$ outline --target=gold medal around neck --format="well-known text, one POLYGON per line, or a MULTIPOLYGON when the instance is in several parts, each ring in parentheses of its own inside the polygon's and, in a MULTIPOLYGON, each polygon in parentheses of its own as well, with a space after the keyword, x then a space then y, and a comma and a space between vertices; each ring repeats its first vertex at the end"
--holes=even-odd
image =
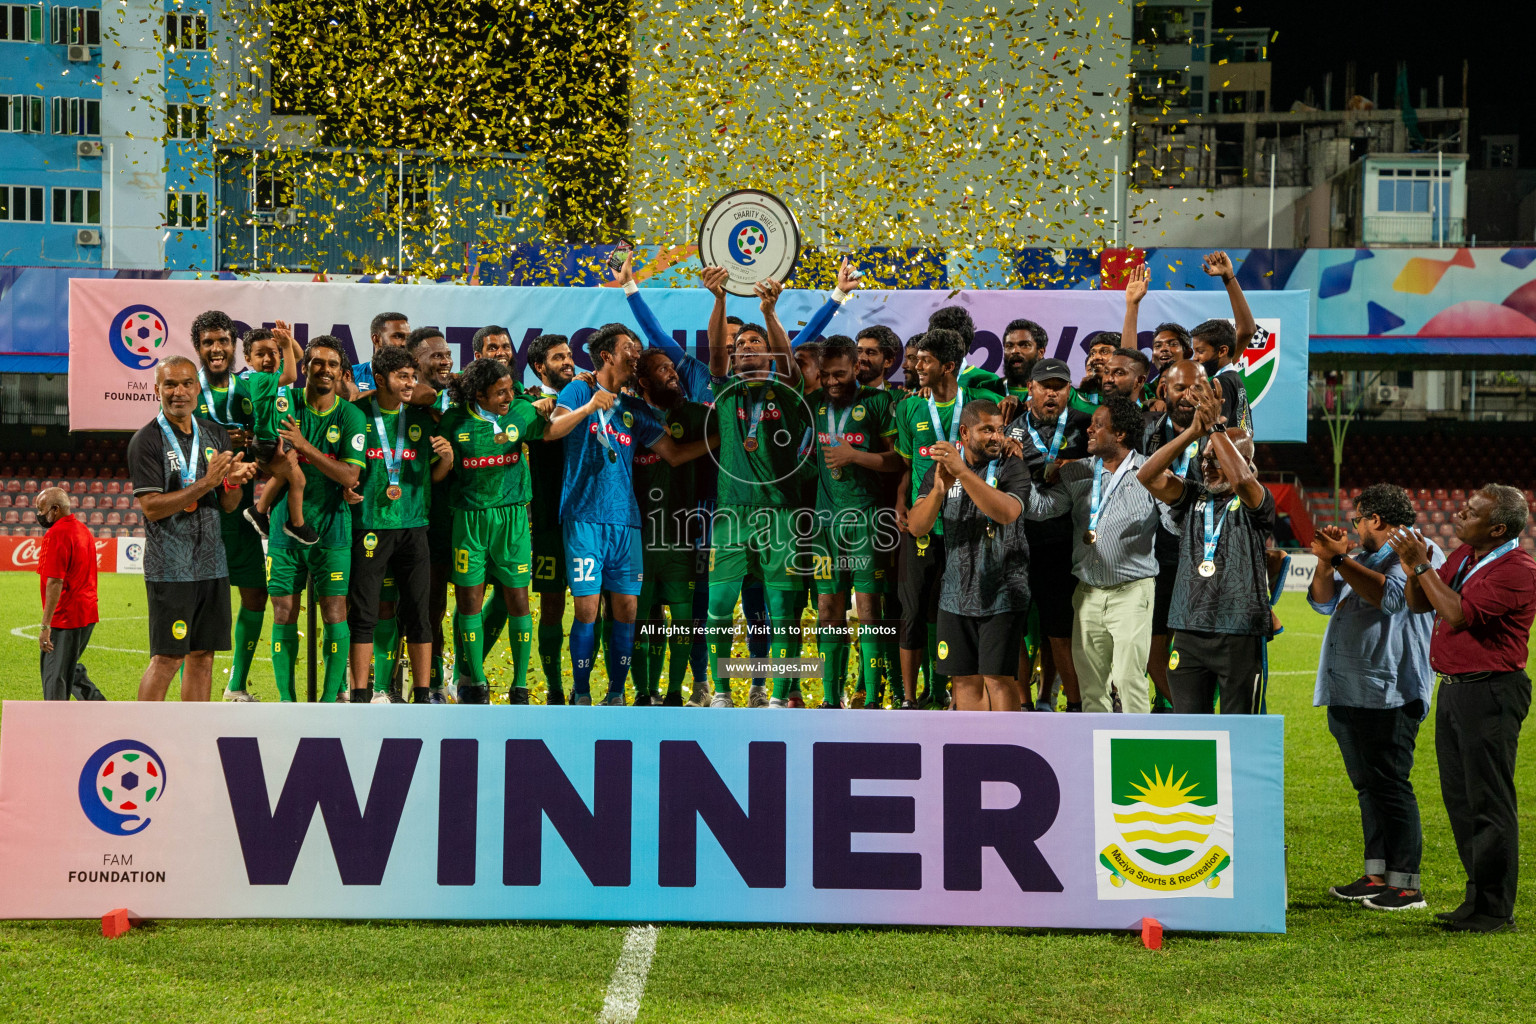
POLYGON ((841 467, 832 467, 829 474, 833 480, 841 480, 843 477, 843 472, 841 467))
POLYGON ((509 435, 505 432, 499 432, 495 434, 493 439, 496 444, 501 445, 506 445, 509 441, 509 435))
POLYGON ((755 452, 758 448, 758 440, 754 437, 748 437, 743 442, 743 449, 748 452, 755 452))
POLYGON ((403 491, 399 485, 391 484, 386 489, 386 496, 391 500, 397 500, 402 497, 403 491))
POLYGON ((1083 535, 1083 542, 1088 545, 1095 545, 1097 538, 1096 530, 1089 529, 1083 535))
POLYGON ((1216 567, 1214 561, 1210 560, 1204 560, 1199 564, 1198 571, 1201 576, 1209 578, 1214 575, 1216 567))
POLYGON ((916 547, 919 553, 924 553, 930 545, 931 541, 930 535, 925 534, 915 539, 916 547))

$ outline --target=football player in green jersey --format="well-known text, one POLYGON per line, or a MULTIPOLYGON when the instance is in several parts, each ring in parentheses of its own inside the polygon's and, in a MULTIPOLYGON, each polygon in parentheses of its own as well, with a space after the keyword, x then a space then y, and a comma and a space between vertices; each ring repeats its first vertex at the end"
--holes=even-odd
MULTIPOLYGON (((451 474, 443 480, 432 482, 428 516, 428 545, 429 579, 428 613, 432 628, 432 648, 428 703, 446 703, 443 665, 444 651, 443 624, 447 607, 447 590, 452 560, 451 550, 452 514, 450 491, 453 478, 451 474)), ((453 377, 453 355, 440 331, 423 329, 426 333, 413 331, 406 348, 415 360, 418 372, 418 384, 425 382, 438 396, 431 408, 432 419, 439 420, 452 404, 447 388, 453 377)))
POLYGON ((857 354, 857 378, 860 385, 877 390, 886 390, 896 387, 887 381, 902 354, 902 346, 899 338, 891 328, 883 325, 870 325, 861 329, 855 338, 857 354))
MULTIPOLYGON (((960 336, 967 356, 975 346, 975 325, 969 312, 961 305, 940 306, 929 316, 928 329, 944 329, 956 332, 960 336)), ((979 366, 962 362, 957 371, 957 380, 961 386, 971 390, 988 392, 994 399, 1006 396, 1006 389, 998 375, 979 366)))
MULTIPOLYGON (((258 699, 246 689, 250 669, 262 629, 267 598, 261 538, 242 514, 253 502, 254 482, 246 482, 234 511, 220 514, 220 527, 228 564, 230 585, 238 589, 240 605, 233 636, 233 662, 224 700, 246 703, 258 699)), ((228 432, 233 450, 250 452, 254 414, 250 391, 239 375, 234 372, 234 322, 222 311, 208 310, 194 319, 191 333, 199 364, 200 396, 194 415, 216 422, 228 432)), ((246 360, 251 363, 250 343, 246 342, 246 360)), ((276 352, 275 342, 268 341, 265 346, 276 352)))
MULTIPOLYGON (((294 672, 298 641, 299 594, 303 592, 309 576, 314 578, 323 622, 324 702, 335 701, 346 679, 351 637, 346 615, 352 517, 344 499, 344 491, 356 487, 364 462, 365 426, 361 412, 338 395, 346 385, 346 363, 341 341, 323 334, 311 340, 305 351, 305 390, 287 387, 278 399, 288 407, 279 433, 302 465, 306 521, 318 532, 318 544, 301 548, 286 534, 273 529, 268 552, 268 589, 273 606, 272 655, 277 686, 283 701, 294 701, 294 672)), ((286 506, 275 513, 279 520, 286 518, 286 506)))
POLYGON ((1032 320, 1019 318, 1008 323, 1003 335, 1004 379, 1009 394, 1000 404, 1005 422, 1011 422, 1028 399, 1030 374, 1036 362, 1045 356, 1048 337, 1043 327, 1032 320))
MULTIPOLYGON (((565 704, 562 676, 562 656, 565 645, 564 617, 567 591, 566 558, 560 520, 560 504, 563 487, 565 458, 563 441, 544 441, 528 445, 533 488, 530 510, 534 572, 532 586, 540 601, 539 620, 536 634, 537 656, 546 681, 548 704, 565 704)), ((567 336, 547 333, 532 340, 527 351, 528 364, 546 392, 557 396, 575 377, 576 366, 567 336)))
POLYGON ((880 602, 892 582, 892 555, 900 538, 892 518, 883 523, 879 513, 884 477, 900 473, 905 463, 890 445, 896 431, 892 393, 863 386, 857 381, 858 349, 851 338, 837 334, 823 341, 820 368, 822 388, 806 397, 814 418, 816 465, 815 505, 817 528, 812 544, 817 603, 818 648, 824 658, 822 708, 841 708, 850 645, 847 618, 848 594, 853 593, 862 632, 858 648, 868 692, 878 693, 880 676, 895 664, 895 641, 885 644, 876 639, 870 626, 881 616, 880 602))
POLYGON ((394 703, 402 700, 391 691, 395 646, 404 633, 417 703, 428 703, 431 647, 429 612, 429 556, 427 542, 430 483, 446 478, 453 462, 453 448, 437 432, 429 411, 408 403, 418 375, 415 360, 404 348, 388 346, 375 352, 371 365, 376 390, 355 402, 366 422, 365 467, 356 493, 360 519, 354 532, 349 588, 349 626, 351 633, 352 702, 367 702, 370 663, 373 670, 373 703, 394 703), (386 576, 395 582, 398 606, 388 618, 380 618, 381 592, 386 576))
POLYGON ((483 609, 487 577, 494 579, 507 609, 514 670, 508 702, 527 704, 526 673, 533 635, 528 593, 532 567, 528 506, 532 493, 524 444, 544 436, 552 398, 535 403, 513 399, 511 370, 498 359, 476 359, 449 386, 455 405, 442 417, 438 432, 450 442, 458 466, 450 498, 453 507, 452 574, 456 603, 455 628, 459 703, 489 704, 489 691, 484 671, 483 609))
MULTIPOLYGON (((791 603, 805 594, 793 514, 801 504, 801 468, 810 457, 809 449, 800 451, 810 427, 800 387, 800 373, 774 309, 782 286, 771 279, 756 286, 760 308, 769 327, 747 324, 737 330, 733 357, 727 359, 724 269, 711 267, 704 270, 704 283, 717 299, 709 322, 710 371, 715 380, 715 406, 710 428, 720 434, 718 504, 712 526, 708 618, 715 695, 710 706, 732 707, 729 680, 719 670, 719 659, 729 657, 734 609, 745 578, 756 571, 764 580, 773 635, 771 649, 774 657, 787 657, 790 630, 799 624, 791 603)), ((775 678, 770 706, 788 707, 789 679, 775 678)), ((750 705, 762 707, 761 693, 749 693, 750 705)))
MULTIPOLYGON (((906 528, 906 516, 918 498, 920 487, 932 464, 932 446, 939 441, 957 442, 962 409, 968 402, 981 398, 996 399, 996 391, 967 388, 959 383, 956 376, 966 354, 966 343, 958 332, 945 328, 932 328, 919 339, 906 367, 920 392, 908 397, 896 407, 897 436, 896 450, 910 467, 904 491, 898 495, 897 518, 903 532, 899 592, 903 620, 900 653, 904 692, 903 708, 917 707, 917 677, 926 652, 929 664, 936 661, 938 592, 945 560, 941 520, 931 531, 917 536, 906 528)), ((930 674, 926 704, 942 707, 948 704, 936 675, 930 674)))
MULTIPOLYGON (((641 620, 659 632, 651 638, 637 637, 631 671, 638 705, 649 702, 681 707, 683 680, 691 660, 694 593, 701 581, 697 543, 706 532, 698 503, 695 461, 673 466, 658 453, 648 450, 636 453, 633 462, 634 490, 641 517, 644 579, 637 609, 641 620), (662 700, 659 686, 664 659, 670 649, 667 696, 662 700), (663 608, 670 615, 672 632, 662 636, 663 608)), ((674 363, 665 351, 652 347, 641 353, 636 372, 637 389, 675 442, 686 443, 703 439, 709 410, 706 404, 687 400, 674 363)))

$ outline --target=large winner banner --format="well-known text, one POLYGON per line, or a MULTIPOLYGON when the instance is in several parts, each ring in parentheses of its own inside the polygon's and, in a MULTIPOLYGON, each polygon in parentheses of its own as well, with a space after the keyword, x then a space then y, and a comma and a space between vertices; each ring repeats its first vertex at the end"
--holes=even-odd
POLYGON ((119 906, 146 918, 473 918, 1020 926, 1127 929, 1149 916, 1176 930, 1279 932, 1285 927, 1282 725, 1280 717, 947 714, 784 714, 743 710, 469 707, 441 710, 305 705, 89 704, 7 701, 0 734, 0 907, 5 918, 98 917, 119 906))
MULTIPOLYGON (((618 288, 490 287, 317 283, 79 279, 69 282, 69 388, 71 428, 78 430, 137 430, 153 416, 155 367, 171 353, 193 356, 189 327, 199 313, 212 307, 227 312, 243 330, 282 319, 293 324, 299 341, 327 332, 340 338, 356 363, 372 355, 368 327, 373 315, 384 311, 403 312, 414 326, 432 325, 443 329, 460 368, 472 357, 471 337, 480 326, 497 323, 509 329, 526 382, 533 383, 524 355, 531 340, 546 332, 570 337, 579 366, 591 368, 581 342, 598 327, 611 321, 637 324, 618 288)), ((970 309, 978 331, 969 362, 1001 373, 1003 333, 1009 321, 1023 316, 1041 324, 1049 335, 1049 355, 1066 360, 1082 375, 1089 341, 1097 333, 1122 330, 1125 293, 1111 290, 1043 291, 859 291, 834 317, 828 332, 851 334, 870 324, 890 325, 903 340, 924 330, 931 311, 954 302, 970 309)), ((1308 350, 1308 292, 1255 291, 1248 296, 1259 330, 1245 354, 1244 366, 1259 441, 1305 441, 1308 350)), ((657 288, 642 291, 661 323, 690 353, 707 360, 707 322, 714 299, 702 289, 657 288)), ((1225 293, 1153 291, 1141 304, 1139 326, 1144 348, 1150 351, 1152 329, 1165 320, 1192 326, 1206 319, 1232 316, 1225 293)), ((792 335, 826 299, 825 293, 791 289, 779 299, 779 316, 792 335)), ((752 322, 762 319, 754 299, 729 297, 728 311, 752 322)))

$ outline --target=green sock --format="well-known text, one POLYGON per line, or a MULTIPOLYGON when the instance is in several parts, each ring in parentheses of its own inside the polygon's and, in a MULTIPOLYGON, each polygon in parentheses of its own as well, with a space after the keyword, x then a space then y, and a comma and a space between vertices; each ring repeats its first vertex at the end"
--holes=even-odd
MULTIPOLYGON (((770 657, 774 659, 788 659, 790 650, 792 626, 798 624, 798 617, 791 604, 803 601, 802 592, 785 591, 766 587, 767 607, 772 629, 770 648, 770 657)), ((788 676, 778 676, 771 679, 773 697, 782 699, 787 697, 791 682, 788 676)))
POLYGON ((708 667, 715 693, 730 693, 729 680, 720 673, 719 660, 730 658, 734 639, 734 609, 742 585, 738 582, 710 584, 706 626, 709 643, 708 667))
POLYGON ((441 689, 444 683, 443 674, 443 657, 441 647, 434 645, 434 649, 430 660, 429 679, 430 689, 441 689))
POLYGON ((878 640, 867 638, 867 634, 861 630, 858 641, 860 675, 866 680, 866 694, 879 691, 883 657, 878 640))
POLYGON ((275 623, 271 632, 271 643, 274 677, 280 700, 286 702, 295 702, 295 666, 298 649, 298 624, 285 624, 275 623))
MULTIPOLYGON (((691 636, 674 634, 665 643, 665 649, 669 651, 667 694, 681 696, 684 679, 689 668, 693 640, 691 636)), ((692 615, 692 601, 669 605, 671 626, 679 627, 691 621, 692 615)), ((653 684, 653 694, 659 687, 659 673, 653 684)))
POLYGON ((823 687, 823 700, 837 707, 841 706, 847 673, 847 664, 850 646, 846 640, 840 639, 824 639, 820 642, 821 652, 824 656, 823 687))
POLYGON ((501 592, 499 583, 493 588, 487 586, 482 612, 483 656, 488 657, 493 654, 500 637, 508 623, 509 617, 501 592))
POLYGON ((511 648, 514 672, 512 689, 527 688, 527 674, 532 642, 532 618, 531 613, 510 618, 508 622, 510 627, 509 644, 511 648))
POLYGON ((650 669, 651 653, 649 642, 635 644, 632 654, 630 672, 637 699, 648 695, 648 678, 650 669))
POLYGON ((385 692, 389 690, 397 658, 398 633, 398 620, 392 617, 378 622, 375 628, 373 645, 373 692, 385 692))
POLYGON ((472 685, 486 686, 486 678, 483 665, 483 648, 484 638, 482 613, 470 615, 459 615, 456 634, 460 649, 456 654, 459 679, 472 685))
POLYGON ((322 642, 324 665, 322 702, 333 703, 347 681, 348 661, 350 650, 350 627, 344 622, 324 625, 322 642))
POLYGON ((241 608, 237 615, 233 638, 233 662, 228 687, 230 691, 245 690, 255 649, 260 637, 264 622, 264 609, 250 610, 241 608))
POLYGON ((561 661, 564 644, 564 635, 561 623, 546 623, 541 621, 537 629, 537 653, 549 692, 563 692, 561 670, 561 661))
POLYGON ((648 674, 646 680, 648 692, 651 696, 661 696, 661 682, 668 649, 668 644, 665 637, 651 639, 647 644, 636 643, 637 649, 641 646, 649 646, 648 674))

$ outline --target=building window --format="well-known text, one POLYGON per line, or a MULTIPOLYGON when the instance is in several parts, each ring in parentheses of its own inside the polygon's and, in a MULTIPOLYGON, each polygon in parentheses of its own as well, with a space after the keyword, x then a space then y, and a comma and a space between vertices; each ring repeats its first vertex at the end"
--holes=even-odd
POLYGON ((492 212, 494 218, 507 220, 516 219, 517 215, 517 208, 515 202, 510 200, 492 200, 492 212))
POLYGON ((53 133, 59 135, 96 136, 101 135, 100 122, 100 100, 72 97, 53 97, 52 102, 52 115, 53 133))
MULTIPOLYGON (((1431 213, 1431 180, 1438 173, 1432 169, 1421 170, 1401 169, 1382 169, 1378 173, 1377 211, 1381 213, 1431 213)), ((1438 174, 1440 178, 1436 212, 1442 214, 1447 213, 1450 200, 1450 172, 1442 170, 1438 174)))
POLYGON ((385 195, 385 205, 388 212, 393 213, 402 202, 407 213, 428 207, 431 201, 431 169, 413 168, 405 168, 403 179, 398 181, 391 175, 388 182, 389 188, 385 195))
POLYGON ((52 191, 53 199, 53 223, 64 224, 95 226, 100 224, 100 205, 101 189, 53 187, 52 191))
POLYGON ((171 228, 192 229, 206 229, 208 225, 208 197, 206 193, 168 191, 166 225, 171 228))
POLYGON ((10 186, 0 185, 0 221, 43 223, 45 218, 43 188, 39 186, 10 186))
POLYGON ((55 7, 50 10, 50 39, 53 44, 100 46, 100 12, 97 8, 55 7))
POLYGON ((43 30, 43 9, 41 5, 0 4, 0 36, 0 41, 33 42, 42 42, 44 37, 43 30))
POLYGON ((0 131, 32 133, 39 134, 45 132, 43 96, 13 95, 8 97, 0 95, 0 131))
POLYGON ((207 137, 207 107, 200 104, 173 104, 168 107, 167 118, 167 138, 174 140, 199 140, 207 137))
POLYGON ((183 14, 169 13, 165 15, 165 43, 168 48, 185 51, 203 51, 207 49, 207 16, 201 12, 183 14))
POLYGON ((296 178, 293 172, 284 170, 258 170, 255 184, 256 190, 255 209, 259 211, 273 211, 293 208, 296 204, 296 178))

